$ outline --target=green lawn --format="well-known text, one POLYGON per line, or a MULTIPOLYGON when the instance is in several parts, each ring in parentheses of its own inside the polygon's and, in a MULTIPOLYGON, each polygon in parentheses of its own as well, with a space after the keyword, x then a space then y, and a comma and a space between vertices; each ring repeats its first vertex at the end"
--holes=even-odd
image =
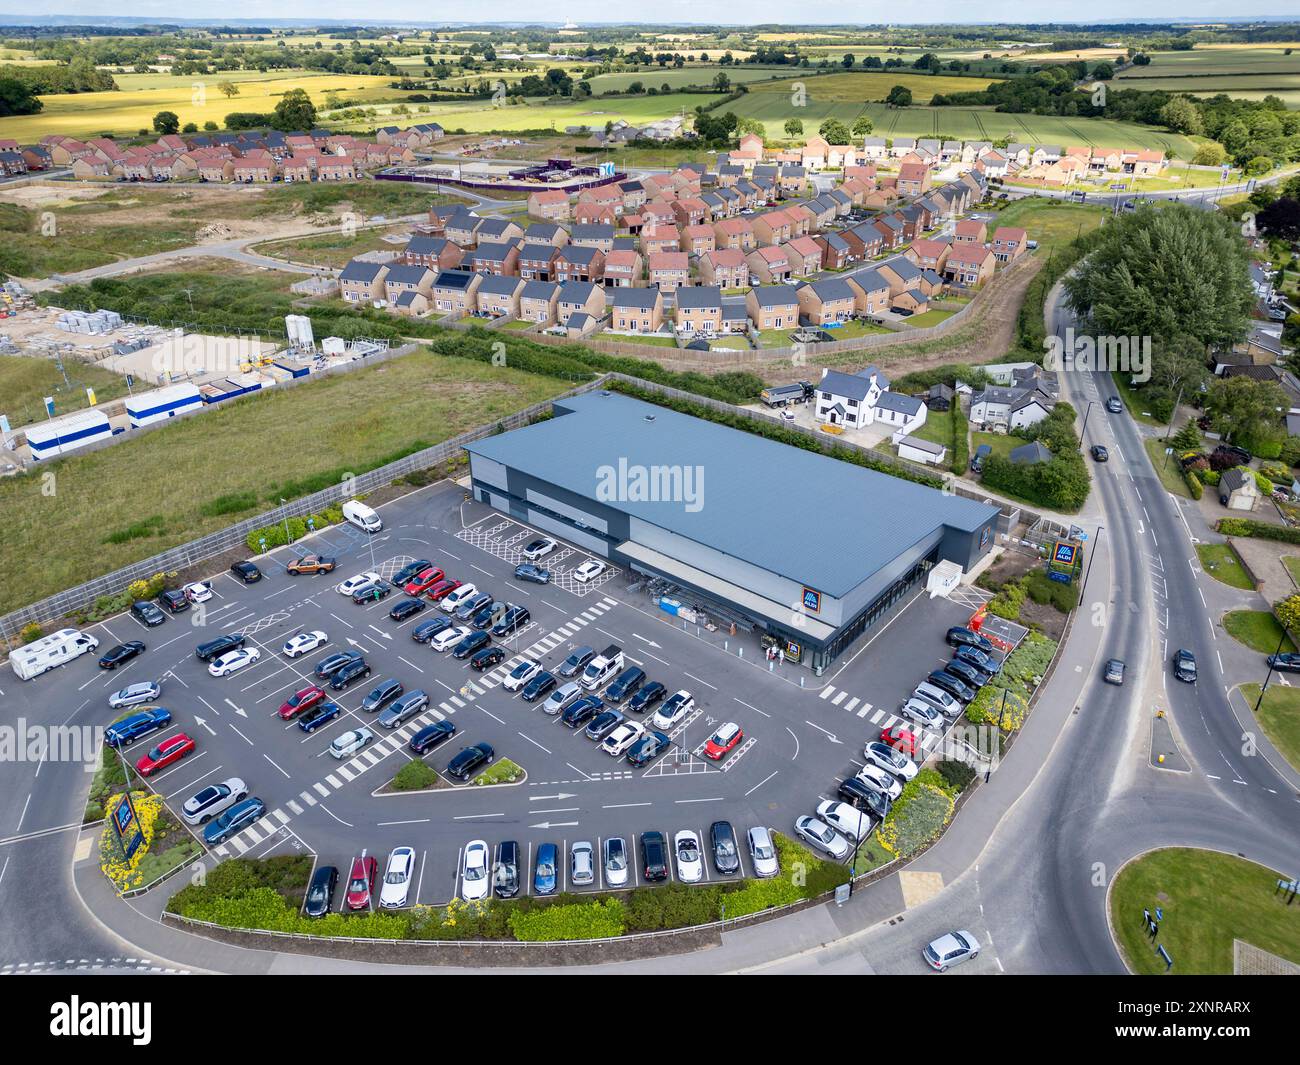
POLYGON ((774 347, 788 347, 792 342, 790 336, 791 330, 780 330, 772 329, 760 331, 760 346, 765 348, 774 347))
POLYGON ((1167 492, 1185 498, 1190 498, 1190 492, 1175 456, 1166 456, 1164 450, 1165 445, 1162 438, 1149 437, 1144 439, 1143 444, 1155 473, 1167 492))
POLYGON ((1238 610, 1225 613, 1222 619, 1226 631, 1240 642, 1262 654, 1271 654, 1278 651, 1280 640, 1282 652, 1294 652, 1296 647, 1289 637, 1285 636, 1281 626, 1271 611, 1247 610, 1238 610))
POLYGON ((1029 238, 1039 242, 1039 255, 1048 255, 1054 246, 1069 243, 1080 235, 1100 226, 1108 213, 1100 208, 1035 198, 1025 198, 1009 202, 999 210, 997 217, 989 226, 990 233, 998 226, 1017 226, 1025 228, 1029 238))
POLYGON ((1197 551, 1201 564, 1205 571, 1222 583, 1241 590, 1254 590, 1254 584, 1246 572, 1234 550, 1227 544, 1203 544, 1197 544, 1197 551))
POLYGON ((988 445, 991 449, 993 455, 1008 456, 1011 451, 1025 443, 1024 439, 1006 434, 999 434, 984 432, 972 432, 970 436, 970 448, 972 457, 981 445, 988 445))
POLYGON ((252 246, 249 250, 262 255, 325 267, 340 268, 357 255, 378 250, 394 250, 397 246, 385 241, 383 236, 394 231, 390 228, 374 228, 352 233, 336 232, 269 242, 252 246))
POLYGON ((1280 873, 1229 854, 1186 848, 1172 848, 1155 851, 1126 865, 1115 878, 1110 895, 1110 917, 1119 946, 1130 967, 1140 974, 1163 974, 1166 967, 1144 929, 1143 910, 1163 910, 1157 940, 1174 960, 1174 974, 1229 975, 1233 972, 1233 942, 1239 939, 1300 964, 1300 922, 1296 918, 1294 904, 1288 909, 1281 894, 1274 894, 1280 873))
POLYGON ((611 333, 606 335, 605 339, 649 346, 668 347, 674 348, 678 346, 675 337, 659 334, 654 335, 638 334, 615 334, 611 333))
POLYGON ((499 328, 514 330, 522 331, 533 327, 536 323, 528 320, 514 319, 499 328))
POLYGON ((922 328, 938 325, 953 315, 955 311, 932 309, 921 314, 912 316, 906 319, 906 324, 913 327, 922 328))
POLYGON ((1293 581, 1300 587, 1300 556, 1284 556, 1282 561, 1293 581))
POLYGON ((826 331, 835 340, 847 340, 867 336, 894 332, 886 327, 860 320, 851 320, 840 326, 826 331))
MULTIPOLYGON (((1263 730, 1276 749, 1283 755, 1293 768, 1300 770, 1300 688, 1274 682, 1267 690, 1257 716, 1263 730)), ((1259 697, 1260 687, 1257 683, 1243 684, 1240 690, 1248 706, 1253 708, 1259 697)))
POLYGON ((926 420, 920 428, 914 431, 912 435, 950 448, 952 444, 953 425, 951 411, 938 411, 930 410, 927 414, 926 420))
POLYGON ((1129 374, 1114 371, 1111 376, 1123 401, 1132 417, 1138 421, 1151 426, 1165 426, 1167 422, 1162 422, 1144 409, 1145 405, 1140 390, 1132 388, 1128 380, 1129 374))
POLYGON ((0 355, 0 412, 7 416, 12 427, 16 428, 46 418, 44 397, 54 398, 56 414, 64 414, 90 406, 85 389, 91 387, 99 404, 127 394, 125 378, 117 373, 71 359, 64 362, 64 369, 67 374, 67 385, 54 360, 37 357, 0 355))

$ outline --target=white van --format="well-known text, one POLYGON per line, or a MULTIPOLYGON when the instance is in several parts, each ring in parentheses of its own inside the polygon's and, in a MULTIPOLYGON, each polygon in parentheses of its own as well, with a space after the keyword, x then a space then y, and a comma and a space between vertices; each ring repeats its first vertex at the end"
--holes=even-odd
POLYGON ((380 532, 384 526, 382 520, 374 509, 356 499, 343 503, 342 512, 345 520, 363 531, 371 534, 380 532))
POLYGON ((23 680, 30 680, 48 670, 64 664, 86 652, 94 651, 99 645, 98 638, 71 628, 66 628, 16 649, 10 654, 10 663, 16 675, 23 680))

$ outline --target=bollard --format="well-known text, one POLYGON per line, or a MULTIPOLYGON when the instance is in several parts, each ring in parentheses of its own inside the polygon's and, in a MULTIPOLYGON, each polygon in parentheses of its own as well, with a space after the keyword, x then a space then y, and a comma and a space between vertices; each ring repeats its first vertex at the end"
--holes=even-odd
POLYGON ((774 660, 769 659, 769 673, 774 672, 775 664, 774 660))
POLYGON ((744 650, 743 646, 738 648, 738 655, 740 658, 744 658, 744 650))
POLYGON ((801 673, 800 678, 800 686, 802 689, 805 685, 805 678, 801 673))
POLYGON ((1159 764, 1163 764, 1165 760, 1165 755, 1159 755, 1157 760, 1159 764))

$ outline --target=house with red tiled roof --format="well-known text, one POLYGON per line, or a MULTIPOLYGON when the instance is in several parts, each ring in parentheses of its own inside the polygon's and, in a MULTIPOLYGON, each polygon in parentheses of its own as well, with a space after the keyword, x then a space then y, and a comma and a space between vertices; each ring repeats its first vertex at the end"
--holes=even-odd
POLYGON ((753 226, 747 217, 735 217, 722 220, 713 224, 717 248, 736 248, 747 252, 756 245, 756 241, 753 226))
POLYGON ((753 283, 772 284, 784 282, 792 274, 788 255, 784 247, 774 246, 762 246, 751 251, 746 260, 753 283))
POLYGON ((677 227, 671 224, 657 223, 647 224, 641 229, 640 239, 641 249, 647 256, 681 250, 681 235, 677 227))
POLYGON ((952 246, 949 242, 942 240, 919 239, 914 241, 904 253, 907 258, 922 269, 929 269, 941 274, 952 246))
POLYGON ((540 190, 530 193, 528 200, 528 214, 535 218, 554 222, 567 220, 570 216, 569 202, 567 194, 559 190, 540 190))
POLYGON ((993 233, 992 250, 997 262, 1006 263, 1012 262, 1027 250, 1027 238, 1026 229, 1019 227, 1000 227, 993 233))
POLYGON ((639 284, 642 278, 643 262, 641 255, 633 249, 614 249, 606 255, 604 267, 604 283, 605 287, 631 287, 639 284))
POLYGON ((996 260, 992 251, 982 245, 972 244, 958 244, 953 247, 945 264, 944 275, 958 284, 968 287, 979 285, 993 276, 996 260))
POLYGON ((610 204, 580 199, 573 211, 573 219, 576 224, 600 224, 613 225, 617 217, 614 207, 610 204))
POLYGON ((743 288, 749 284, 749 269, 745 252, 739 249, 719 249, 705 254, 699 259, 699 275, 701 284, 717 285, 724 289, 743 288))
POLYGON ((711 224, 702 224, 686 227, 682 230, 680 238, 680 250, 695 255, 700 255, 713 250, 716 246, 716 237, 711 224))
POLYGON ((823 249, 812 236, 797 237, 784 245, 792 276, 809 276, 821 269, 823 249))
POLYGON ((690 272, 689 259, 685 253, 678 251, 668 251, 649 254, 646 259, 649 282, 665 291, 670 291, 689 283, 690 272))
POLYGON ((752 226, 756 245, 779 245, 797 235, 797 226, 790 212, 786 208, 762 213, 753 217, 752 226))
POLYGON ((983 245, 987 239, 987 228, 984 222, 977 219, 962 219, 956 223, 954 231, 954 244, 973 243, 983 245))

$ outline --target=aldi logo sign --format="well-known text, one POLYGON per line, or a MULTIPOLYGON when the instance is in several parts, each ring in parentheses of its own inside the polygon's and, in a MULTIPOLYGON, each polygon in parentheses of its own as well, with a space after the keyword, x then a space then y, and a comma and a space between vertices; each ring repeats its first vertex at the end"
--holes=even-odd
POLYGON ((1054 563, 1065 566, 1073 566, 1076 559, 1077 549, 1075 545, 1064 542, 1057 541, 1054 546, 1052 559, 1054 563))
POLYGON ((821 593, 805 587, 803 590, 802 603, 804 610, 813 613, 819 613, 821 605, 821 593))

